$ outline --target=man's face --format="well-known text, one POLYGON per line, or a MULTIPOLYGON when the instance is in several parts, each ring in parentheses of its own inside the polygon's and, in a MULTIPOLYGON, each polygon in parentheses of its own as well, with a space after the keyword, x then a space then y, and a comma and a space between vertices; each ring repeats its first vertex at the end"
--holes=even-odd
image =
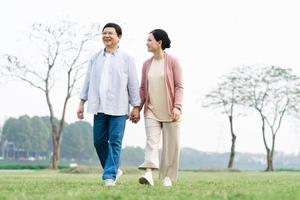
POLYGON ((120 38, 119 38, 115 29, 111 27, 107 27, 103 30, 102 34, 102 38, 103 42, 106 47, 113 48, 117 46, 118 46, 118 45, 120 38))

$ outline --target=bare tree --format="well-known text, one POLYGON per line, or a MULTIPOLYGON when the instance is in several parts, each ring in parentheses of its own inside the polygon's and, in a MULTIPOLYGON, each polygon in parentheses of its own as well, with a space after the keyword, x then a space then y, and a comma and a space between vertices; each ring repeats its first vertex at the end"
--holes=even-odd
POLYGON ((1 68, 3 74, 25 82, 44 93, 50 114, 50 118, 53 148, 49 168, 56 169, 60 158, 61 145, 64 131, 65 116, 68 102, 75 91, 76 84, 82 75, 83 75, 82 70, 87 62, 87 53, 86 48, 100 33, 98 24, 87 28, 79 26, 78 24, 67 21, 61 21, 55 25, 50 25, 37 23, 33 24, 30 36, 32 44, 36 44, 38 48, 38 52, 33 55, 30 62, 35 64, 27 64, 18 57, 13 55, 8 54, 4 55, 5 63, 1 68), (54 112, 52 96, 50 94, 55 91, 54 86, 59 83, 65 90, 65 96, 64 96, 61 104, 62 110, 59 118, 59 124, 55 123, 55 119, 56 113, 54 112))
POLYGON ((238 89, 239 85, 236 83, 238 79, 239 78, 234 75, 236 74, 231 74, 221 78, 221 81, 217 84, 217 89, 213 90, 205 96, 205 98, 203 102, 203 106, 206 107, 213 107, 222 108, 222 112, 226 114, 228 118, 230 127, 231 139, 231 148, 229 160, 228 164, 228 168, 232 168, 234 163, 235 151, 236 135, 234 132, 233 124, 234 120, 233 121, 235 114, 235 108, 239 103, 239 98, 238 89))
POLYGON ((297 76, 293 75, 291 70, 273 66, 267 66, 265 67, 246 67, 238 69, 242 86, 240 91, 243 102, 245 105, 253 108, 258 112, 262 123, 261 127, 264 145, 267 153, 267 166, 266 171, 273 171, 273 158, 274 154, 276 137, 281 126, 283 118, 288 114, 293 112, 299 103, 299 98, 297 92, 297 86, 299 83, 299 79, 297 76), (265 134, 270 133, 270 138, 265 134), (265 130, 268 127, 269 132, 265 130), (268 143, 268 137, 270 140, 268 143))

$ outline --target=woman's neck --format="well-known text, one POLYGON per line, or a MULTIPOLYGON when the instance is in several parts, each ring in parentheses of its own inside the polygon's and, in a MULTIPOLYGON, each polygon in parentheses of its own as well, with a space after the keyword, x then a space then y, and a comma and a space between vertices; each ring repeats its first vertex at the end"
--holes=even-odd
POLYGON ((155 59, 159 60, 164 58, 164 56, 165 52, 163 50, 159 50, 161 51, 154 52, 154 59, 155 59))

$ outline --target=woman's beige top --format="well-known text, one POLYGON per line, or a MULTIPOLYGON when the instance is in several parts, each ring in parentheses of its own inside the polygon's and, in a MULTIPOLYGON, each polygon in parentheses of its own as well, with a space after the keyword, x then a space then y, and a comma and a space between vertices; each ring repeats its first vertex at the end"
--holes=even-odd
POLYGON ((153 59, 148 73, 148 88, 149 100, 148 109, 145 117, 154 119, 158 121, 167 122, 172 120, 170 117, 168 112, 167 95, 165 80, 164 59, 153 59))
MULTIPOLYGON (((183 87, 182 72, 181 67, 177 59, 169 54, 165 52, 164 57, 164 63, 165 81, 165 85, 166 89, 167 97, 168 112, 170 117, 172 116, 172 112, 174 108, 174 107, 178 108, 182 110, 183 91, 183 87)), ((152 57, 148 59, 143 63, 142 74, 140 89, 141 104, 140 106, 141 110, 144 106, 144 111, 145 117, 148 110, 149 99, 148 90, 148 74, 152 61, 154 58, 152 55, 152 57)))

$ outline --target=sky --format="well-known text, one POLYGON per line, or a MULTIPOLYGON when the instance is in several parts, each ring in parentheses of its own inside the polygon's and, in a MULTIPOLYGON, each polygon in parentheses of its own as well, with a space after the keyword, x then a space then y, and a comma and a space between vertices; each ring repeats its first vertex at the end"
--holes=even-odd
MULTIPOLYGON (((167 31, 172 42, 171 48, 166 51, 177 57, 183 69, 184 87, 183 118, 181 126, 181 147, 190 147, 201 151, 224 152, 230 151, 230 136, 228 119, 218 110, 201 107, 201 99, 216 86, 219 77, 229 72, 235 67, 251 65, 274 65, 286 68, 292 68, 296 74, 300 76, 300 17, 299 6, 296 0, 189 0, 185 1, 169 0, 154 0, 150 1, 136 0, 112 0, 108 1, 96 0, 43 0, 5 0, 0 2, 0 54, 12 53, 18 56, 28 57, 28 49, 22 43, 32 24, 36 22, 46 23, 53 22, 66 18, 84 25, 95 23, 102 25, 108 22, 115 22, 120 24, 123 30, 123 36, 120 43, 120 47, 135 57, 138 75, 140 76, 143 61, 152 55, 146 51, 146 40, 150 31, 157 28, 161 28, 167 31)), ((43 116, 48 115, 48 110, 44 96, 41 92, 21 82, 8 82, 0 79, 0 124, 9 117, 18 117, 25 114, 43 116)), ((257 153, 265 153, 260 126, 259 116, 254 112, 249 115, 237 118, 235 124, 237 139, 235 151, 257 153)), ((300 152, 300 122, 290 118, 286 118, 277 137, 275 150, 296 154, 300 152)), ((138 124, 127 123, 123 145, 145 147, 145 138, 144 123, 142 119, 138 124)), ((69 103, 66 117, 66 121, 70 123, 77 121, 76 114, 79 101, 76 94, 69 103)), ((54 101, 55 110, 59 113, 59 101, 54 101)), ((86 121, 92 122, 92 115, 86 113, 86 121)), ((103 48, 100 37, 98 48, 103 48)), ((54 94, 60 97, 60 91, 54 94)))

